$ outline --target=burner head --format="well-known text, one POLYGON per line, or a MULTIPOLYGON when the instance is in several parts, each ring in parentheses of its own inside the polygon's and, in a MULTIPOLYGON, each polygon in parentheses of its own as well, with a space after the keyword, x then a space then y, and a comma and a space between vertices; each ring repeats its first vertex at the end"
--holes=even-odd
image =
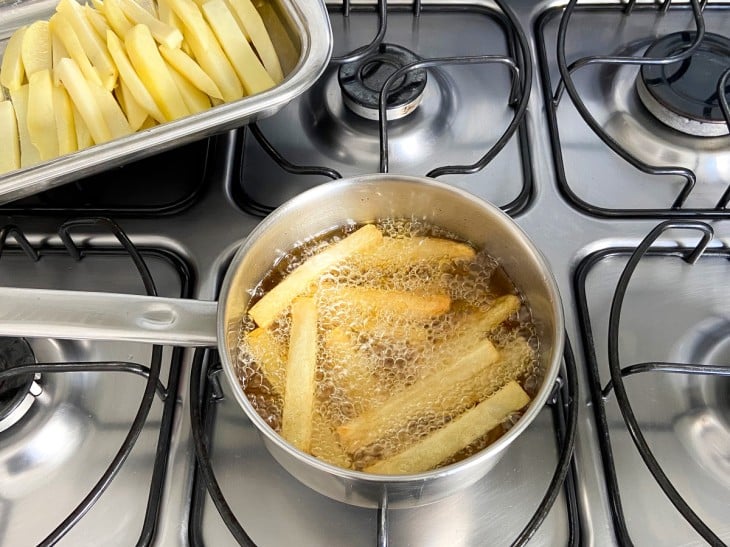
MULTIPOLYGON (((21 417, 16 414, 19 407, 24 406, 26 411, 30 405, 22 405, 27 397, 33 397, 30 393, 35 377, 31 373, 0 379, 0 431, 4 430, 8 420, 14 423, 21 417)), ((28 342, 21 338, 0 338, 0 373, 15 366, 35 363, 36 359, 28 342)))
MULTIPOLYGON (((413 52, 401 46, 383 43, 376 52, 361 60, 341 65, 338 75, 339 83, 342 91, 344 104, 352 111, 362 117, 372 120, 379 120, 379 101, 380 93, 385 82, 396 70, 420 60, 413 52)), ((387 120, 393 120, 402 118, 414 111, 421 102, 427 79, 426 69, 414 69, 393 84, 387 98, 387 120)))
MULTIPOLYGON (((727 135, 728 128, 722 113, 717 93, 717 86, 722 75, 730 66, 730 39, 716 34, 706 33, 697 50, 686 60, 666 65, 642 65, 637 82, 637 91, 642 102, 655 117, 667 125, 686 134, 709 137, 727 135)), ((667 35, 654 42, 645 53, 645 57, 661 58, 677 54, 691 45, 696 34, 692 32, 679 32, 667 35)))

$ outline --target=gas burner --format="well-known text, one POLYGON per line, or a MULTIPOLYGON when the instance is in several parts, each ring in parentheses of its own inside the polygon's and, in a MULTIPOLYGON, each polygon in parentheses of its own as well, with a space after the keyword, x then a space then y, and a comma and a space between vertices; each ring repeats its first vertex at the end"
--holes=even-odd
MULTIPOLYGON (((338 76, 344 103, 351 111, 364 118, 371 120, 379 120, 379 103, 380 93, 385 82, 396 70, 420 60, 413 52, 399 45, 382 43, 376 52, 358 61, 343 64, 340 68, 338 76)), ((392 85, 387 101, 387 120, 394 120, 403 118, 415 110, 421 102, 427 79, 426 69, 415 69, 410 71, 392 85)))
MULTIPOLYGON (((30 408, 35 398, 39 395, 41 390, 36 381, 41 376, 28 373, 0 380, 0 432, 17 423, 30 408)), ((22 338, 0 338, 0 372, 16 366, 35 363, 36 359, 28 342, 22 338)))
MULTIPOLYGON (((716 89, 723 72, 730 66, 730 39, 717 34, 706 33, 703 40, 693 55, 685 60, 667 65, 643 65, 637 80, 637 91, 643 104, 661 122, 681 132, 695 136, 712 137, 728 135, 728 128, 722 113, 716 89)), ((691 32, 678 32, 664 36, 652 44, 645 53, 646 58, 661 58, 676 55, 691 45, 697 33, 691 32)))

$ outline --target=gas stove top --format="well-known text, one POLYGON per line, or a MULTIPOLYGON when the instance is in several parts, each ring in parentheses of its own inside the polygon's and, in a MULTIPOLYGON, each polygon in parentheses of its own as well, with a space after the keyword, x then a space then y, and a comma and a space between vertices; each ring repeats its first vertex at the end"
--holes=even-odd
POLYGON ((154 156, 0 208, 0 285, 146 294, 154 288, 159 295, 214 300, 233 251, 267 213, 294 195, 330 179, 378 171, 433 176, 499 205, 517 221, 545 254, 561 289, 569 344, 555 397, 484 480, 443 501, 410 509, 370 510, 333 502, 295 481, 273 460, 222 379, 215 349, 156 348, 149 344, 39 338, 0 340, 1 364, 28 365, 20 376, 0 376, 0 544, 284 545, 512 545, 618 544, 687 545, 730 541, 726 507, 730 506, 730 283, 729 139, 718 89, 730 63, 724 43, 730 36, 730 5, 710 1, 701 15, 698 4, 549 3, 519 0, 507 3, 390 3, 385 16, 375 4, 330 5, 335 60, 315 85, 276 115, 249 126, 154 156), (378 123, 378 89, 412 56, 443 61, 394 77, 388 124, 378 123), (647 53, 678 56, 674 63, 634 61, 647 53), (382 28, 384 45, 355 56, 382 28), (696 74, 710 74, 715 83, 697 89, 696 74), (711 126, 718 136, 692 135, 711 126), (137 268, 140 255, 150 272, 137 268))

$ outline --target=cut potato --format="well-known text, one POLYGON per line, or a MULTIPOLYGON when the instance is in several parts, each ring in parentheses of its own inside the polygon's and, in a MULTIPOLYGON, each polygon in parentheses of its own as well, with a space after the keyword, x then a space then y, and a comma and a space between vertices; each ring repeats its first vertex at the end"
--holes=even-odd
POLYGON ((282 436, 293 445, 303 451, 310 451, 313 422, 317 344, 317 310, 313 299, 308 297, 299 297, 292 302, 290 343, 287 364, 287 372, 282 414, 282 436))
POLYGON ((178 29, 170 26, 151 15, 150 12, 142 7, 133 0, 119 0, 119 5, 126 16, 135 24, 142 24, 147 26, 155 40, 171 48, 179 48, 183 40, 182 32, 178 29))
MULTIPOLYGON (((55 13, 50 19, 49 23, 52 34, 58 37, 66 50, 69 58, 73 59, 87 80, 102 85, 102 81, 97 70, 93 67, 89 58, 67 17, 59 13, 55 13)), ((57 69, 58 64, 54 64, 54 73, 57 69)), ((54 79, 57 79, 57 75, 54 75, 54 79)))
POLYGON ((422 472, 434 468, 454 454, 468 446, 507 419, 509 415, 522 409, 530 402, 530 398, 516 381, 510 381, 499 391, 455 419, 445 426, 400 453, 380 461, 364 470, 368 472, 383 474, 405 474, 422 472))
POLYGON ((135 25, 131 22, 127 17, 122 10, 118 0, 105 0, 102 10, 109 25, 114 32, 120 37, 124 37, 129 30, 135 25))
POLYGON ((55 117, 57 133, 59 153, 61 155, 73 152, 78 149, 72 103, 65 88, 61 86, 53 86, 53 105, 55 117))
POLYGON ((83 7, 86 17, 98 36, 103 40, 105 39, 106 33, 111 28, 103 14, 97 11, 88 5, 84 5, 83 7))
POLYGON ((120 106, 114 98, 111 92, 95 84, 89 84, 92 93, 113 138, 117 138, 125 136, 133 132, 120 106))
POLYGON ((52 55, 51 38, 48 21, 36 21, 29 26, 23 35, 21 50, 23 65, 27 77, 29 80, 31 75, 40 71, 52 69, 52 55))
POLYGON ((148 113, 136 100, 127 86, 122 79, 118 88, 119 94, 121 98, 120 104, 124 111, 130 126, 134 132, 136 131, 141 127, 148 117, 148 113))
POLYGON ((248 95, 252 95, 269 89, 276 84, 259 60, 237 25, 233 16, 224 0, 211 0, 202 5, 202 9, 211 27, 233 66, 248 95))
POLYGON ((133 67, 152 96, 167 121, 174 120, 189 115, 190 113, 166 65, 159 52, 149 29, 144 25, 137 25, 125 36, 125 46, 133 67))
POLYGON ((53 85, 49 68, 35 72, 29 75, 27 124, 30 140, 38 150, 41 160, 47 160, 58 156, 59 150, 53 99, 53 85))
POLYGON ((10 89, 11 98, 15 111, 18 131, 20 151, 20 168, 27 167, 39 163, 41 159, 38 149, 32 144, 28 130, 27 121, 29 89, 29 85, 25 84, 15 89, 10 89))
MULTIPOLYGON (((60 86, 60 81, 55 72, 55 68, 60 60, 65 57, 71 57, 59 37, 55 33, 51 33, 52 59, 52 65, 54 69, 52 74, 55 87, 56 86, 60 86)), ((50 29, 50 22, 49 24, 49 31, 50 29)))
POLYGON ((160 52, 169 65, 190 81, 196 88, 202 91, 211 97, 219 99, 223 99, 221 92, 213 81, 193 59, 180 49, 173 49, 161 44, 159 47, 160 52))
POLYGON ((250 308, 249 314, 259 326, 266 327, 272 324, 283 311, 287 308, 294 298, 302 293, 321 275, 329 270, 338 263, 345 260, 349 257, 368 250, 381 243, 383 236, 379 229, 371 223, 357 230, 340 241, 330 246, 318 254, 311 257, 293 271, 277 285, 250 308))
POLYGON ((279 60, 270 37, 260 15, 250 0, 228 0, 230 6, 237 19, 238 24, 249 38, 258 53, 265 68, 275 83, 280 83, 283 79, 283 74, 279 60))
POLYGON ((208 96, 197 88, 188 80, 177 72, 173 67, 168 69, 186 105, 192 114, 204 111, 210 108, 211 104, 208 96))
POLYGON ((233 68, 218 42, 213 32, 205 21, 199 7, 191 0, 167 0, 170 7, 184 24, 183 33, 187 42, 190 46, 198 63, 216 84, 226 102, 236 100, 243 96, 244 90, 233 68))
POLYGON ((6 46, 0 66, 0 84, 12 91, 17 89, 23 85, 25 74, 22 58, 22 46, 23 36, 28 27, 19 27, 10 38, 6 46))
POLYGON ((74 120, 74 126, 76 135, 77 147, 78 150, 82 150, 91 146, 95 143, 79 111, 72 102, 72 108, 74 120))
POLYGON ((0 148, 0 174, 8 172, 20 168, 20 151, 17 122, 14 108, 12 103, 8 100, 0 101, 0 140, 3 144, 0 148))
POLYGON ((160 123, 164 123, 167 119, 158 106, 153 97, 135 70, 120 39, 113 33, 107 33, 107 44, 111 55, 117 65, 122 82, 129 90, 131 94, 139 105, 151 116, 160 123))
POLYGON ((75 32, 86 54, 98 73, 103 86, 110 91, 115 87, 117 78, 117 71, 105 44, 93 28, 85 15, 82 7, 74 0, 60 0, 56 8, 57 12, 64 15, 75 32))
POLYGON ((77 64, 72 59, 64 58, 59 63, 57 68, 61 82, 67 90, 74 104, 85 124, 95 143, 99 144, 108 141, 112 138, 112 134, 97 103, 94 92, 90 89, 94 82, 87 82, 77 64))
POLYGON ((290 73, 295 67, 300 57, 298 48, 292 40, 285 26, 282 22, 273 5, 269 2, 257 2, 256 7, 260 14, 276 51, 283 73, 290 73))

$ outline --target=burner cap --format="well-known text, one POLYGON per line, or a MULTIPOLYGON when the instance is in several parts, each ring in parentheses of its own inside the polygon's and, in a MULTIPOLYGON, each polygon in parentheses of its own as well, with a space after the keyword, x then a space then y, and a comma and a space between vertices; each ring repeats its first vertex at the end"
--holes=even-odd
MULTIPOLYGON (((34 379, 34 374, 28 373, 0 380, 0 423, 13 414, 16 409, 25 399, 29 395, 34 379)), ((35 363, 36 359, 28 342, 22 338, 0 338, 0 372, 16 366, 35 363)), ((0 427, 0 431, 4 428, 0 427)))
MULTIPOLYGON (((420 60, 413 52, 401 46, 383 43, 376 52, 358 61, 344 64, 340 67, 338 77, 345 105, 355 113, 367 119, 379 120, 379 96, 385 81, 398 69, 420 60)), ((426 69, 416 69, 410 71, 403 77, 392 85, 387 101, 387 120, 399 119, 411 113, 420 104, 427 79, 426 69)))
MULTIPOLYGON (((730 39, 716 34, 706 33, 699 47, 688 59, 667 65, 642 65, 637 83, 637 88, 641 101, 652 114, 665 124, 684 133, 699 136, 719 136, 728 134, 728 128, 722 113, 716 89, 722 75, 730 65, 730 39)), ((677 54, 691 45, 696 35, 694 32, 679 32, 667 35, 654 42, 645 53, 645 57, 661 58, 677 54)))

